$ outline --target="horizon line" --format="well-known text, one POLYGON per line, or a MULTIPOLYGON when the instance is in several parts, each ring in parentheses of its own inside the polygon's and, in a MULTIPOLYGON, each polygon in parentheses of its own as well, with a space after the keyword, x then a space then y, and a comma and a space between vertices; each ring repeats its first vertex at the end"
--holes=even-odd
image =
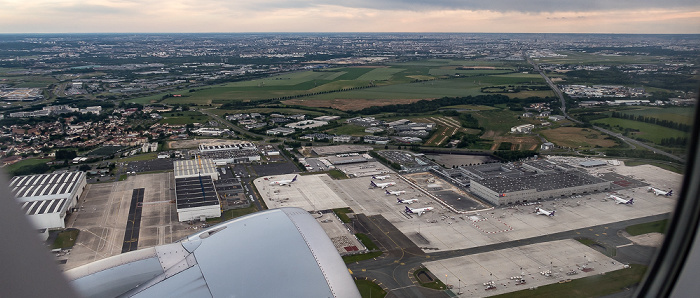
POLYGON ((696 33, 630 33, 608 32, 396 32, 386 31, 378 32, 346 31, 324 32, 302 31, 265 31, 257 32, 253 31, 247 32, 219 32, 213 31, 211 32, 0 32, 0 35, 29 35, 33 34, 40 35, 65 34, 577 34, 581 35, 585 34, 610 35, 700 35, 700 32, 696 33))

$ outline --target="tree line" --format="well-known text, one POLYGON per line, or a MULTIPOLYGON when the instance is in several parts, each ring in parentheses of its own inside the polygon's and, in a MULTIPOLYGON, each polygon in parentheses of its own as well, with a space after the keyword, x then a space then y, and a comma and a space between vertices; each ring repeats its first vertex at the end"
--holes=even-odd
POLYGON ((530 97, 523 99, 512 99, 507 96, 498 94, 490 94, 488 95, 483 95, 460 97, 445 97, 433 100, 422 100, 408 104, 398 104, 382 106, 374 106, 365 108, 355 112, 355 114, 364 115, 371 115, 383 113, 417 113, 432 112, 437 110, 442 107, 456 105, 462 105, 467 104, 493 106, 500 104, 505 104, 517 102, 522 103, 550 102, 554 99, 550 97, 543 98, 539 97, 530 97))

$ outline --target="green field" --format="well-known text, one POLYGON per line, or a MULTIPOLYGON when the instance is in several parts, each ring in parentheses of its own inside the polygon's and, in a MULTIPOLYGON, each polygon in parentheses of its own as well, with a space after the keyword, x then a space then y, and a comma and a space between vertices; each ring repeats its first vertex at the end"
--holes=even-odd
POLYGON ((357 279, 355 283, 360 293, 362 298, 374 298, 372 297, 380 298, 385 297, 386 293, 380 286, 369 280, 357 279))
POLYGON ((631 235, 634 236, 650 233, 665 233, 668 223, 668 218, 663 220, 657 221, 629 226, 625 228, 625 231, 631 235))
POLYGON ((624 119, 616 118, 603 118, 605 119, 594 120, 593 123, 598 124, 602 123, 610 125, 614 131, 622 131, 626 128, 639 130, 639 132, 635 132, 630 136, 637 138, 648 140, 656 144, 660 144, 662 138, 667 138, 688 137, 687 133, 669 128, 647 123, 624 119))
POLYGON ((521 113, 503 109, 496 109, 492 110, 488 110, 475 112, 471 113, 479 122, 480 126, 485 128, 486 131, 482 138, 491 139, 496 136, 503 135, 509 132, 512 127, 519 125, 529 123, 526 121, 517 119, 520 114, 521 113))
POLYGON ((10 165, 4 167, 5 172, 7 173, 11 173, 25 166, 32 166, 34 165, 46 163, 52 160, 53 159, 47 158, 28 158, 30 159, 25 159, 10 165))
POLYGON ((210 120, 209 116, 204 115, 199 112, 195 111, 183 111, 181 112, 171 112, 160 114, 164 117, 158 122, 161 123, 175 125, 182 125, 194 123, 204 123, 210 120))
MULTIPOLYGON (((298 71, 274 75, 259 79, 221 84, 190 91, 172 92, 183 96, 165 98, 162 103, 175 104, 219 105, 231 101, 251 101, 289 96, 300 96, 314 93, 332 91, 334 92, 300 97, 306 100, 357 99, 425 99, 449 96, 458 96, 479 95, 481 86, 500 85, 533 84, 545 85, 543 79, 537 74, 512 73, 520 62, 496 62, 438 59, 422 60, 378 66, 336 68, 313 71, 298 71), (485 67, 494 69, 456 69, 464 66, 485 67), (460 78, 448 79, 458 73, 460 78), (345 90, 362 86, 363 89, 345 90), (414 82, 417 80, 432 80, 424 82, 414 82)), ((164 93, 129 100, 130 102, 145 103, 162 100, 164 93)), ((508 94, 514 97, 538 96, 546 93, 536 93, 508 94)))
POLYGON ((657 119, 671 121, 684 124, 693 124, 693 119, 694 107, 668 107, 664 108, 656 107, 641 107, 641 108, 629 110, 622 110, 618 112, 625 114, 638 115, 642 115, 646 117, 657 118, 657 119))

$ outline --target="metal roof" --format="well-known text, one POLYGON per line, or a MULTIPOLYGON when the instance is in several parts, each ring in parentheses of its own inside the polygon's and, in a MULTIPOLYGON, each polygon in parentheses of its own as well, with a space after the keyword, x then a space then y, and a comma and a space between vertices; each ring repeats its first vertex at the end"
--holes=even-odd
POLYGON ((129 252, 98 261, 67 271, 66 275, 78 291, 85 297, 119 296, 124 297, 361 297, 352 278, 334 246, 317 221, 307 212, 298 208, 283 208, 259 212, 222 223, 190 236, 176 243, 129 252))
POLYGON ((200 175, 209 175, 216 174, 216 168, 214 163, 211 159, 198 157, 190 160, 178 160, 174 161, 174 172, 175 178, 184 177, 188 177, 200 175))
MULTIPOLYGON (((72 193, 78 183, 84 178, 85 174, 84 172, 63 172, 61 173, 42 174, 36 175, 18 176, 13 178, 10 183, 10 188, 17 199, 27 198, 32 198, 41 199, 41 197, 62 195, 72 193)), ((20 200, 24 201, 28 200, 20 200)))
POLYGON ((219 204, 218 198, 213 181, 210 176, 198 176, 200 177, 175 178, 176 200, 177 209, 191 208, 196 207, 215 205, 219 204))

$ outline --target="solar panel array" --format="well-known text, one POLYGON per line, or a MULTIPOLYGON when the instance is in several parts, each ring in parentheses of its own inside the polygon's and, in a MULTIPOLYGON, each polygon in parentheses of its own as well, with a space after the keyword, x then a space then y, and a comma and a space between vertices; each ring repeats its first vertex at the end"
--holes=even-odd
POLYGON ((59 195, 72 193, 75 188, 85 174, 82 172, 63 172, 61 173, 56 173, 35 175, 21 176, 14 177, 10 183, 10 187, 13 194, 18 198, 38 197, 59 195))

